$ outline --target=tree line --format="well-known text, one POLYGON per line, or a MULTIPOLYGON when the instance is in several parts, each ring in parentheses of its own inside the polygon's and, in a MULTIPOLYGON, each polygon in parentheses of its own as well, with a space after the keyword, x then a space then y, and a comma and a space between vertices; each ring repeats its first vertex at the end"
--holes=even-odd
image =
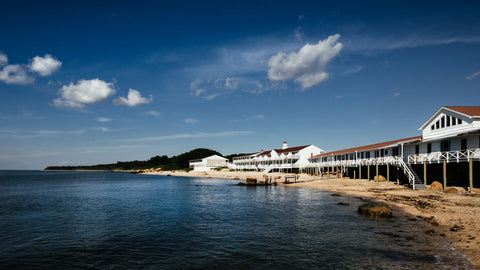
MULTIPOLYGON (((107 171, 126 170, 140 170, 154 168, 159 168, 163 170, 180 170, 189 168, 189 160, 201 159, 213 155, 223 156, 220 153, 214 150, 203 148, 198 148, 187 152, 186 152, 176 156, 169 157, 165 155, 159 156, 159 155, 152 157, 148 160, 142 161, 134 160, 136 161, 128 161, 124 162, 120 161, 110 164, 102 164, 82 166, 50 166, 44 169, 46 170, 103 170, 107 171)), ((233 157, 239 154, 233 154, 224 157, 231 161, 233 157)))

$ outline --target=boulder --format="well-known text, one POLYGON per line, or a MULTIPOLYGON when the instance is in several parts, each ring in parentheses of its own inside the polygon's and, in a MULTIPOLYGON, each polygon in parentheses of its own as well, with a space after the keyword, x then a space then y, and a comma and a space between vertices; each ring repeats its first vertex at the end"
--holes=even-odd
POLYGON ((256 185, 257 183, 257 179, 255 178, 246 178, 246 185, 256 185))
POLYGON ((380 175, 378 175, 374 177, 374 181, 379 182, 386 182, 387 180, 384 176, 380 175))
POLYGON ((467 191, 464 188, 451 186, 450 187, 446 187, 444 191, 445 193, 449 193, 453 194, 456 193, 464 193, 467 191))
POLYGON ((434 183, 433 181, 430 187, 430 189, 435 190, 441 190, 443 189, 443 185, 439 182, 438 181, 434 181, 434 183))
POLYGON ((471 193, 478 194, 480 194, 480 189, 479 188, 475 188, 471 190, 471 193))
POLYGON ((358 207, 358 213, 364 216, 372 218, 387 218, 392 217, 392 212, 390 208, 387 204, 383 203, 377 203, 373 202, 371 203, 363 204, 358 207))

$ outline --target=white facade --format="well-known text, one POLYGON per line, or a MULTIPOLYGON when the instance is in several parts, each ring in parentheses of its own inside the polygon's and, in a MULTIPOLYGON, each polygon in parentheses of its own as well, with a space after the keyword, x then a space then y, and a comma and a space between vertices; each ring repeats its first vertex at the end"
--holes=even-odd
POLYGON ((222 157, 217 155, 213 155, 211 156, 197 160, 191 160, 189 163, 190 168, 192 168, 196 171, 207 171, 213 168, 223 167, 227 167, 228 165, 228 159, 222 157))
POLYGON ((326 152, 314 145, 310 145, 294 147, 288 147, 287 143, 284 142, 281 149, 274 149, 267 151, 261 151, 257 153, 250 154, 236 157, 233 159, 233 163, 231 167, 237 170, 247 170, 262 171, 266 173, 273 171, 279 171, 283 172, 290 171, 294 169, 301 169, 309 165, 308 158, 326 152))
POLYGON ((401 167, 415 188, 415 183, 419 182, 418 176, 413 173, 409 164, 451 162, 463 162, 480 159, 480 106, 454 106, 450 107, 442 107, 419 128, 422 132, 422 136, 414 137, 331 152, 318 155, 309 159, 310 164, 309 168, 317 168, 320 172, 323 168, 332 167, 354 167, 368 165, 377 165, 389 164, 401 167))
POLYGON ((480 130, 480 118, 474 115, 470 115, 457 111, 451 108, 459 108, 457 107, 442 107, 429 119, 418 129, 422 131, 423 139, 425 141, 432 140, 436 140, 450 137, 455 136, 462 133, 480 130))

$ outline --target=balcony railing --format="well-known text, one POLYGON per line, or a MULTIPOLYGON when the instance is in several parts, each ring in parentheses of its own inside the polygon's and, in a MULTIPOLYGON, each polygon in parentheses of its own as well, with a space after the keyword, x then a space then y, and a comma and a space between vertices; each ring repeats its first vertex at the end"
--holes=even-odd
POLYGON ((439 163, 445 161, 448 163, 451 162, 458 162, 467 161, 471 159, 476 159, 480 158, 480 148, 475 148, 473 149, 461 150, 457 151, 439 152, 434 152, 426 154, 413 154, 408 156, 408 162, 413 164, 422 163, 426 163, 426 162, 430 163, 435 162, 439 163))

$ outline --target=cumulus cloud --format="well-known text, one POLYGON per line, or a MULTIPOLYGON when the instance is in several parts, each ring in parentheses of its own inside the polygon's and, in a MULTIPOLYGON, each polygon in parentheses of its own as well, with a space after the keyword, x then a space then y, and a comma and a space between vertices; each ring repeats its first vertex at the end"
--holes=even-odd
POLYGON ((395 92, 393 95, 393 97, 397 97, 401 95, 400 94, 399 92, 395 92))
POLYGON ((340 35, 336 34, 318 42, 319 43, 313 45, 307 44, 301 48, 298 52, 292 52, 288 54, 281 52, 271 57, 268 61, 269 70, 268 71, 268 78, 274 81, 293 80, 301 85, 303 89, 309 88, 328 79, 329 75, 326 71, 326 66, 330 60, 339 54, 342 48, 342 43, 338 42, 340 35))
POLYGON ((30 71, 35 72, 36 72, 41 76, 48 76, 59 69, 62 65, 62 63, 58 60, 54 58, 51 55, 47 54, 44 57, 36 56, 33 58, 32 62, 29 66, 30 71))
POLYGON ((113 101, 115 105, 125 105, 131 107, 139 106, 140 105, 149 103, 152 101, 152 97, 147 98, 141 97, 141 95, 139 91, 130 88, 129 91, 127 98, 121 97, 119 97, 114 100, 113 101))
POLYGON ((13 64, 15 65, 7 65, 2 69, 0 71, 0 81, 2 81, 8 84, 29 84, 34 82, 34 79, 29 76, 28 75, 23 67, 17 64, 13 64))
POLYGON ((79 80, 76 84, 72 83, 65 85, 58 91, 62 98, 54 99, 54 105, 58 107, 62 107, 78 109, 83 109, 86 104, 92 104, 104 101, 110 96, 114 94, 115 91, 113 83, 108 83, 96 78, 97 79, 87 80, 83 79, 79 80))
POLYGON ((480 71, 478 71, 468 76, 466 76, 466 79, 471 80, 472 80, 476 77, 480 75, 480 71))

